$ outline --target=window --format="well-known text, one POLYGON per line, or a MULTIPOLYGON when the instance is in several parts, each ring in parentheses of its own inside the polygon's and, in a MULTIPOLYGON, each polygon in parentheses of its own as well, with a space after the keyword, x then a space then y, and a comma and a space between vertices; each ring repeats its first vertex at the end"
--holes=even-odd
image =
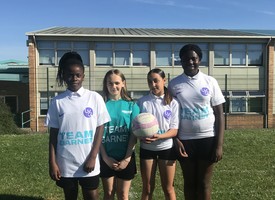
POLYGON ((98 42, 96 44, 95 50, 96 48, 96 65, 98 66, 105 65, 109 66, 113 65, 113 58, 112 47, 112 43, 108 43, 98 42))
POLYGON ((150 61, 149 56, 150 55, 149 50, 149 43, 130 43, 124 42, 126 43, 120 42, 97 42, 95 47, 96 53, 96 66, 119 66, 117 67, 124 66, 148 66, 150 61))
POLYGON ((56 95, 55 92, 40 92, 40 115, 46 115, 48 110, 48 107, 52 98, 56 95))
POLYGON ((246 45, 242 44, 233 44, 231 45, 232 59, 232 65, 246 65, 246 45))
POLYGON ((133 61, 133 66, 148 66, 150 65, 149 56, 149 44, 147 43, 133 43, 132 45, 133 61))
POLYGON ((90 62, 89 57, 90 59, 89 52, 89 43, 87 42, 73 42, 73 47, 74 51, 78 52, 82 58, 83 62, 83 64, 88 66, 90 62))
POLYGON ((115 43, 115 47, 114 56, 115 56, 114 61, 114 65, 117 66, 129 66, 130 64, 130 44, 128 43, 115 43))
POLYGON ((234 114, 243 113, 263 113, 264 111, 264 101, 265 95, 262 93, 258 91, 229 91, 229 95, 227 99, 227 102, 228 106, 226 110, 227 111, 230 113, 234 114))
POLYGON ((198 43, 200 44, 196 44, 201 48, 202 52, 202 56, 203 54, 202 59, 200 65, 201 66, 208 66, 209 64, 209 53, 208 44, 204 43, 198 43))
POLYGON ((156 43, 155 47, 156 53, 156 66, 172 66, 172 44, 170 43, 156 43))
POLYGON ((81 55, 83 62, 84 65, 89 65, 90 61, 89 60, 89 43, 87 42, 78 42, 60 41, 56 42, 52 41, 38 41, 39 63, 41 65, 53 65, 57 66, 61 57, 62 57, 64 53, 72 51, 76 51, 77 52, 81 55))
POLYGON ((263 62, 262 56, 263 52, 263 45, 261 44, 214 44, 214 65, 217 66, 262 66, 263 62))
POLYGON ((214 60, 215 66, 228 66, 229 64, 229 45, 227 44, 214 44, 214 60))
POLYGON ((40 41, 38 42, 39 58, 39 64, 42 65, 54 65, 55 61, 54 43, 55 42, 47 41, 40 41))
POLYGON ((263 45, 261 44, 248 44, 247 47, 248 60, 248 64, 249 66, 254 65, 261 66, 263 62, 263 54, 262 56, 263 49, 263 45))
POLYGON ((174 61, 174 65, 177 66, 181 66, 181 60, 179 56, 180 49, 186 44, 175 44, 174 47, 174 59, 173 59, 174 61))

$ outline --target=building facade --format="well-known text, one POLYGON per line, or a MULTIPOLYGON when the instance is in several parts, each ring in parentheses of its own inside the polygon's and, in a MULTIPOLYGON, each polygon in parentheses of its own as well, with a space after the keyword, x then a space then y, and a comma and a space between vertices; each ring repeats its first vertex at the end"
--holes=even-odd
POLYGON ((32 131, 46 131, 47 129, 44 125, 44 121, 51 98, 67 89, 57 87, 56 80, 57 68, 59 60, 65 52, 76 51, 82 56, 85 67, 85 76, 84 87, 101 93, 102 89, 102 81, 105 74, 109 69, 114 68, 120 69, 126 76, 128 90, 133 98, 137 99, 148 92, 146 77, 148 71, 153 68, 160 68, 164 70, 169 80, 183 72, 178 54, 181 47, 189 43, 194 43, 200 46, 203 52, 203 57, 199 70, 216 78, 219 83, 227 101, 224 106, 227 129, 234 128, 269 128, 274 127, 274 102, 273 98, 274 90, 274 39, 275 31, 243 30, 233 30, 173 29, 112 28, 84 28, 62 27, 54 27, 26 33, 29 55, 29 94, 31 126, 32 131))
MULTIPOLYGON (((16 124, 21 127, 21 113, 26 111, 29 107, 29 69, 28 62, 21 61, 12 59, 10 60, 6 60, 0 61, 0 100, 7 104, 10 110, 14 117, 16 124)), ((27 112, 24 117, 25 117, 26 121, 29 119, 29 115, 27 112)), ((30 124, 25 124, 28 125, 30 124)))

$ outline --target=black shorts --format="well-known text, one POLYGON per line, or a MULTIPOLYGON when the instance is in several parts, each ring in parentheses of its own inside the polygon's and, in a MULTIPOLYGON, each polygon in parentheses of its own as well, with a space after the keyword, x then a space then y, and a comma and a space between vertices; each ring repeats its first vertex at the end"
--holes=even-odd
POLYGON ((174 147, 171 148, 166 150, 156 151, 147 150, 142 148, 140 148, 140 159, 153 159, 170 160, 176 160, 177 158, 174 147))
POLYGON ((133 153, 131 157, 131 159, 126 168, 120 171, 116 171, 112 169, 104 162, 102 158, 100 158, 100 172, 101 170, 100 177, 103 178, 107 178, 114 177, 114 176, 121 179, 126 180, 132 180, 137 172, 135 156, 135 153, 133 153))
POLYGON ((94 190, 98 188, 99 186, 99 175, 95 175, 97 176, 89 177, 71 177, 69 178, 65 177, 61 177, 61 179, 57 181, 56 180, 56 185, 60 187, 65 189, 76 188, 78 187, 78 183, 83 189, 92 190, 94 190))
POLYGON ((178 158, 179 161, 183 161, 183 163, 185 159, 206 160, 211 162, 213 161, 213 157, 215 142, 215 137, 211 137, 207 138, 197 139, 185 140, 181 140, 182 144, 183 144, 187 154, 188 154, 188 156, 187 158, 179 157, 178 158))

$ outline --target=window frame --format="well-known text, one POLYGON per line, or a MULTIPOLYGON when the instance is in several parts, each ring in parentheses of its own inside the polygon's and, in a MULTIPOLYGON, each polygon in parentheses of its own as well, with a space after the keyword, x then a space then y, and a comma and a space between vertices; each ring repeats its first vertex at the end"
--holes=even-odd
POLYGON ((214 67, 250 67, 263 66, 263 55, 264 51, 262 43, 214 43, 213 45, 214 59, 214 67), (224 55, 228 53, 227 58, 222 58, 227 60, 222 64, 223 63, 216 63, 217 57, 216 59, 216 55, 219 53, 223 53, 224 55), (234 53, 244 53, 244 56, 240 57, 240 59, 245 59, 242 64, 241 60, 239 63, 234 63, 234 53), (250 59, 251 57, 250 55, 253 53, 257 53, 258 51, 258 59, 250 59), (256 63, 250 64, 251 60, 255 60, 260 60, 261 63, 256 63), (218 45, 223 45, 228 47, 226 48, 219 48, 218 45), (243 46, 246 47, 242 49, 240 48, 236 48, 239 46, 243 46), (251 47, 256 46, 261 47, 259 48, 248 48, 251 47), (228 63, 226 62, 228 59, 228 63))

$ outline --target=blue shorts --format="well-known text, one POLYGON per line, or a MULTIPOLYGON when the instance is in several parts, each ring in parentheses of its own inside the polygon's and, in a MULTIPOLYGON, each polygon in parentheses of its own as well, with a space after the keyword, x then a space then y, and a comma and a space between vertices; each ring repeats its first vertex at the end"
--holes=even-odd
POLYGON ((106 164, 102 158, 100 158, 100 172, 101 170, 100 177, 103 178, 107 178, 114 177, 114 176, 121 179, 126 180, 132 180, 137 172, 135 156, 135 153, 133 153, 131 157, 131 159, 126 168, 120 171, 116 171, 112 169, 106 164))
POLYGON ((70 178, 65 177, 61 177, 61 179, 57 181, 56 180, 56 185, 60 187, 65 189, 76 188, 78 187, 78 183, 83 189, 92 190, 94 190, 98 188, 99 186, 99 175, 95 176, 89 177, 68 177, 70 178))
POLYGON ((153 159, 170 160, 176 160, 177 158, 174 147, 171 148, 166 150, 156 151, 147 150, 142 148, 140 148, 140 159, 153 159))
POLYGON ((213 156, 215 144, 215 137, 210 137, 208 138, 197 139, 185 140, 181 140, 181 141, 184 146, 185 150, 188 155, 188 157, 187 158, 179 157, 178 158, 179 161, 183 161, 183 163, 185 159, 202 160, 206 160, 212 162, 213 160, 213 156))

